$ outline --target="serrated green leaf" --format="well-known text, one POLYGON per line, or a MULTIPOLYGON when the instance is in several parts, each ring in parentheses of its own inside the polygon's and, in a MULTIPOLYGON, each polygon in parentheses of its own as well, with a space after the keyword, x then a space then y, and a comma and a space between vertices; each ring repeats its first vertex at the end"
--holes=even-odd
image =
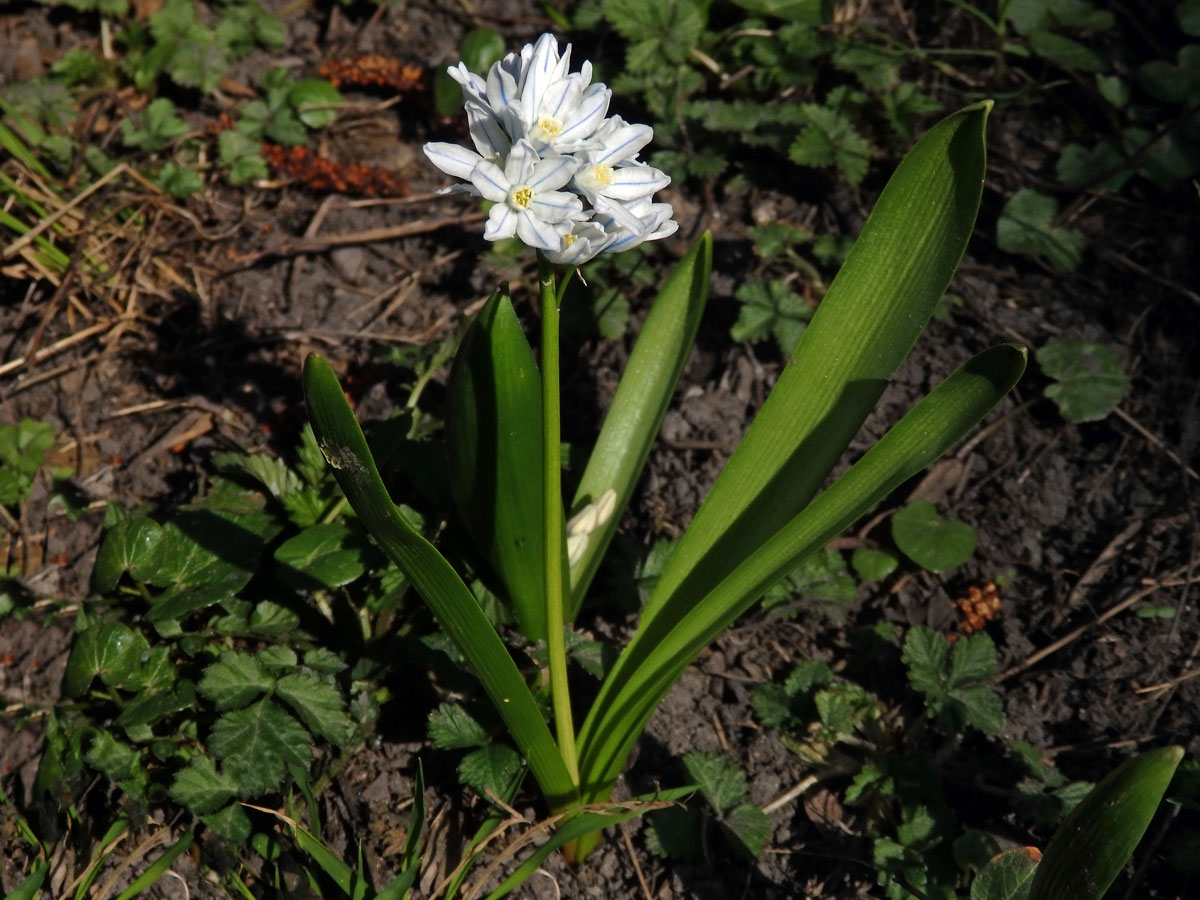
POLYGON ((255 656, 241 651, 225 651, 218 660, 207 667, 197 687, 198 692, 211 701, 217 710, 227 710, 244 706, 260 694, 269 690, 275 685, 275 679, 255 656))
POLYGON ((808 123, 801 131, 789 150, 789 158, 799 165, 815 167, 837 166, 851 183, 856 184, 862 181, 870 162, 871 148, 869 141, 857 132, 849 118, 836 110, 815 104, 805 104, 803 108, 808 123))
POLYGON ((154 151, 186 133, 188 129, 187 124, 175 114, 175 106, 169 99, 159 98, 154 100, 141 112, 131 114, 130 118, 122 121, 122 140, 125 145, 145 151, 154 151))
POLYGON ((894 514, 891 523, 891 534, 898 548, 909 558, 929 571, 942 572, 962 564, 974 553, 976 542, 975 530, 964 522, 939 516, 933 504, 924 500, 915 500, 894 514))
POLYGON ((994 689, 987 685, 973 685, 975 686, 953 688, 947 692, 948 704, 943 704, 938 711, 939 719, 944 727, 949 731, 957 731, 961 727, 960 723, 968 724, 985 734, 996 734, 1003 728, 1005 721, 1003 702, 994 689))
POLYGON ((1019 847, 1001 853, 992 858, 985 867, 981 869, 971 885, 970 900, 1027 900, 1035 871, 1041 858, 1041 852, 1033 847, 1019 847))
POLYGON ((172 799, 191 810, 195 815, 206 815, 214 812, 237 795, 236 786, 224 775, 217 772, 213 758, 199 754, 191 759, 188 766, 180 770, 176 775, 168 791, 172 799))
POLYGON ((204 184, 202 176, 196 171, 171 161, 166 163, 155 177, 154 182, 167 193, 178 198, 186 198, 202 189, 204 184))
POLYGON ((342 693, 330 679, 305 670, 301 670, 281 677, 275 686, 275 694, 287 703, 299 716, 314 734, 340 747, 348 744, 354 734, 355 728, 346 712, 346 705, 342 693))
POLYGON ((950 656, 949 683, 952 688, 966 683, 988 681, 997 673, 997 658, 995 646, 991 638, 982 632, 959 637, 952 647, 950 656))
POLYGON ((214 725, 208 741, 209 748, 222 763, 223 771, 238 787, 239 797, 254 797, 280 786, 290 765, 306 769, 311 759, 311 737, 300 723, 267 697, 247 707, 222 715, 214 725))
POLYGON ((1054 198, 1031 189, 1020 189, 1007 203, 998 220, 997 227, 997 243, 1004 251, 1046 258, 1050 265, 1060 272, 1072 272, 1081 261, 1086 241, 1083 235, 1074 229, 1058 227, 1053 222, 1058 212, 1058 205, 1054 198))
POLYGON ((304 652, 304 664, 317 672, 325 674, 335 674, 347 667, 347 663, 333 651, 323 647, 319 647, 304 652))
POLYGON ((736 847, 752 859, 760 859, 765 851, 767 841, 771 833, 771 825, 765 813, 758 807, 748 803, 737 806, 721 819, 721 824, 736 847))
POLYGON ((461 705, 453 703, 443 703, 430 713, 428 720, 428 733, 435 746, 440 749, 456 749, 482 746, 486 744, 490 737, 487 731, 461 705))
POLYGON ((172 80, 181 86, 195 88, 206 94, 216 90, 228 70, 229 62, 223 47, 216 39, 214 34, 206 29, 190 29, 187 38, 179 42, 170 56, 166 68, 172 80))
POLYGON ((743 285, 736 290, 735 296, 742 304, 737 321, 729 332, 734 340, 761 340, 773 335, 782 353, 789 354, 794 350, 813 311, 803 298, 792 290, 788 283, 780 280, 773 280, 769 282, 753 282, 743 285))
POLYGON ((744 772, 735 765, 727 761, 722 755, 713 753, 692 752, 685 755, 682 761, 690 779, 698 784, 701 791, 712 808, 720 815, 742 802, 746 794, 746 782, 744 772))
POLYGON ((220 837, 236 845, 244 844, 250 837, 252 832, 252 824, 244 808, 239 803, 233 803, 219 811, 201 818, 204 824, 220 837))
POLYGON ((902 653, 902 660, 909 669, 909 678, 915 688, 925 693, 935 693, 941 691, 944 687, 949 664, 950 646, 945 637, 927 626, 913 626, 906 636, 902 653))
POLYGON ((647 814, 645 836, 648 850, 655 855, 673 860, 685 861, 701 858, 703 851, 700 836, 700 813, 696 810, 676 805, 647 814))
POLYGON ((1124 398, 1129 388, 1129 380, 1116 354, 1105 345, 1077 340, 1060 340, 1049 343, 1036 352, 1036 358, 1045 373, 1057 382, 1045 388, 1044 395, 1054 401, 1065 419, 1074 423, 1097 421, 1107 417, 1124 398))
POLYGON ((110 780, 136 800, 143 802, 149 778, 144 764, 138 752, 132 747, 117 740, 107 731, 96 731, 91 746, 84 758, 87 764, 100 771, 110 780))
POLYGON ((505 744, 493 743, 477 749, 466 755, 461 761, 457 769, 460 782, 474 789, 486 798, 491 794, 496 797, 507 796, 512 784, 524 776, 524 763, 515 750, 505 744))
POLYGON ((279 546, 274 553, 274 559, 284 567, 283 576, 284 580, 299 587, 313 589, 329 589, 352 583, 366 572, 363 557, 364 546, 360 540, 349 540, 351 533, 348 527, 340 523, 318 523, 308 527, 279 546))

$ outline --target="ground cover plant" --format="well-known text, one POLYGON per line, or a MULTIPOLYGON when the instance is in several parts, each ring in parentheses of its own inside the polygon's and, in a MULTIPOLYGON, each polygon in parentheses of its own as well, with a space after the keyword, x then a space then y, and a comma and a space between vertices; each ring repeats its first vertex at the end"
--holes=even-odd
MULTIPOLYGON (((944 4, 888 10, 819 3, 509 4, 492 12, 425 5, 171 3, 29 4, 1 14, 4 272, 0 510, 5 526, 0 612, 3 889, 18 896, 487 895, 505 880, 530 895, 1009 897, 1132 895, 1185 898, 1195 886, 1195 763, 1169 746, 1195 751, 1194 460, 1194 266, 1179 239, 1195 216, 1182 188, 1194 171, 1194 111, 1176 86, 1190 61, 1191 3, 1139 18, 1082 3, 944 4), (771 466, 736 444, 783 408, 821 396, 812 347, 846 359, 828 336, 872 241, 904 155, 971 132, 989 151, 957 176, 982 193, 912 319, 929 330, 891 382, 834 474, 852 483, 912 420, 903 414, 983 345, 1007 340, 1030 348, 1030 371, 978 432, 837 538, 853 517, 759 567, 753 554, 805 501, 726 487, 739 470, 769 483, 771 466), (461 122, 462 85, 443 70, 461 59, 477 74, 551 30, 612 89, 610 112, 655 128, 643 152, 680 231, 651 244, 569 267, 621 228, 615 203, 642 201, 575 184, 594 221, 580 224, 557 273, 504 231, 503 208, 432 194, 446 182, 423 162, 422 143, 510 152, 461 122), (390 540, 443 555, 456 601, 516 676, 500 687, 456 624, 390 540), (340 374, 386 487, 364 508, 337 441, 357 432, 328 368, 307 367, 317 431, 306 430, 298 384, 314 349, 340 374), (698 579, 719 584, 730 569, 748 576, 702 623, 689 608, 698 579), (557 758, 578 767, 581 814, 547 776, 557 758), (1126 823, 1098 850, 1092 824, 1111 806, 1126 823), (555 612, 542 580, 558 558, 566 599, 555 612), (563 443, 550 428, 541 387, 556 382, 563 443), (721 504, 755 513, 719 538, 721 504), (1167 801, 1130 866, 1122 866, 1165 794, 1167 801), (558 341, 531 351, 522 332, 558 341), (542 329, 561 301, 562 328, 542 329)), ((910 237, 939 223, 933 212, 896 227, 910 237)), ((799 466, 816 492, 837 449, 818 467, 799 466)))

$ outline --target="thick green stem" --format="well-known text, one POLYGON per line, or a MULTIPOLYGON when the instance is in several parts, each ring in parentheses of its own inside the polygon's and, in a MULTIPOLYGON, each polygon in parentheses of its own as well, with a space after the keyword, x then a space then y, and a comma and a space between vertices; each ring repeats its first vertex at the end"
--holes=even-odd
POLYGON ((539 252, 538 259, 542 323, 541 344, 543 439, 545 590, 548 667, 554 720, 559 750, 570 776, 578 783, 578 768, 566 662, 564 634, 564 612, 566 604, 566 558, 561 481, 560 406, 559 383, 559 316, 560 296, 556 290, 553 266, 539 252))

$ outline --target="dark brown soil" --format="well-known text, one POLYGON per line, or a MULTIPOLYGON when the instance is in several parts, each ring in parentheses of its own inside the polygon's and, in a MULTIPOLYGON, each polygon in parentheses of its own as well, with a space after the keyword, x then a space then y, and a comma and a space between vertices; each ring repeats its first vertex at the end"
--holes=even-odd
MULTIPOLYGON (((808 767, 752 719, 750 690, 811 657, 836 661, 905 717, 917 712, 913 698, 887 679, 902 671, 896 661, 853 658, 854 630, 881 621, 953 628, 952 600, 971 586, 1002 579, 1003 614, 989 630, 1000 650, 1007 740, 1028 740, 1072 779, 1094 780, 1138 750, 1175 743, 1200 753, 1200 614, 1195 589, 1200 421, 1200 341, 1194 184, 1170 199, 1148 186, 1090 205, 1077 219, 1092 239, 1084 266, 1066 277, 995 249, 995 221, 1006 196, 1047 171, 1064 136, 1035 111, 1001 104, 991 120, 991 166, 977 233, 952 288, 966 303, 946 321, 933 321, 854 447, 858 452, 959 363, 990 344, 1011 339, 1035 348, 1054 338, 1077 337, 1113 346, 1131 374, 1132 389, 1118 412, 1100 423, 1070 426, 1040 394, 1047 382, 1035 367, 973 440, 891 501, 889 510, 917 494, 976 527, 980 541, 973 560, 944 577, 913 572, 861 593, 844 625, 804 614, 789 620, 752 612, 698 659, 656 714, 620 791, 630 795, 681 782, 680 756, 690 750, 721 751, 746 769, 753 803, 765 805, 804 779, 808 767), (1174 618, 1139 618, 1139 606, 1174 606, 1174 618), (1103 613, 1137 595, 1130 608, 1102 621, 1103 613)), ((126 240, 136 296, 92 284, 59 294, 51 284, 14 277, 0 283, 0 366, 129 309, 128 322, 0 375, 0 422, 49 418, 95 507, 77 522, 46 512, 45 483, 22 510, 19 534, 2 548, 46 611, 0 622, 0 783, 11 797, 29 788, 39 751, 39 714, 56 700, 75 606, 88 600, 87 579, 107 501, 160 508, 191 498, 213 453, 231 447, 289 449, 304 419, 297 372, 306 353, 319 349, 351 382, 363 418, 383 418, 401 397, 389 391, 381 350, 427 344, 451 333, 503 276, 526 312, 534 279, 530 267, 498 274, 485 260, 469 201, 430 196, 443 181, 418 152, 423 140, 461 137, 458 123, 440 122, 420 96, 394 107, 345 118, 327 139, 332 155, 390 166, 411 181, 409 199, 365 206, 279 184, 236 191, 215 181, 181 211, 145 198, 149 229, 126 240), (410 237, 320 246, 320 238, 407 225, 410 237)), ((746 232, 756 212, 854 235, 891 165, 879 163, 862 189, 812 178, 803 196, 764 183, 727 198, 719 184, 673 186, 682 232, 652 255, 664 271, 703 228, 716 235, 713 293, 700 339, 626 524, 635 541, 681 533, 780 369, 775 351, 728 341, 736 289, 757 267, 746 232)), ((638 866, 653 898, 841 898, 879 896, 860 811, 839 806, 843 783, 830 783, 775 811, 767 854, 745 863, 711 834, 705 859, 681 864, 653 856, 632 823, 578 870, 553 857, 522 891, 530 897, 642 897, 638 866)), ((456 789, 452 762, 387 728, 353 755, 323 797, 327 840, 349 860, 360 842, 383 879, 407 818, 418 752, 430 779, 431 861, 453 865, 463 835, 483 815, 456 789)), ((486 23, 518 45, 548 28, 537 3, 509 0, 473 17, 470 4, 410 3, 396 9, 282 4, 292 41, 285 54, 310 71, 335 54, 372 51, 431 68, 450 58, 467 30, 486 23)), ((630 342, 588 338, 565 347, 566 438, 585 444, 619 375, 630 342)), ((92 37, 69 17, 20 3, 0 13, 0 83, 29 73, 92 37)), ((1124 897, 1195 897, 1196 881, 1161 862, 1173 836, 1199 825, 1196 812, 1170 809, 1149 830, 1147 866, 1123 880, 1124 897)), ((1013 785, 972 768, 970 739, 945 766, 946 791, 1004 794, 1013 785)), ((990 809, 963 807, 964 821, 1016 842, 1044 842, 1047 835, 990 809)), ((172 878, 158 883, 162 896, 220 896, 186 856, 172 878)), ((0 820, 4 890, 12 890, 27 864, 9 824, 0 820)), ((584 622, 600 634, 622 636, 631 623, 603 604, 584 622)), ((844 540, 845 546, 887 544, 886 520, 873 520, 844 540)), ((214 841, 202 845, 202 865, 226 865, 214 841)), ((261 55, 232 74, 252 84, 261 55)), ((433 865, 416 896, 427 896, 440 875, 433 865)), ((520 809, 534 818, 544 813, 531 794, 520 809)), ((650 298, 634 297, 635 319, 650 298)))

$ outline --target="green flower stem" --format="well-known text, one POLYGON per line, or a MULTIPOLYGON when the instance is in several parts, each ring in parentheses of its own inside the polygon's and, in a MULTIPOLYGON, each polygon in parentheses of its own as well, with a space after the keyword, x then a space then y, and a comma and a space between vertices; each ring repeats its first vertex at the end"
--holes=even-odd
POLYGON ((556 288, 553 267, 539 252, 538 266, 542 323, 541 351, 543 422, 544 534, 547 654, 554 721, 559 749, 569 774, 577 785, 579 778, 566 661, 564 634, 564 612, 566 605, 566 558, 561 481, 560 406, 559 383, 559 309, 561 298, 556 288))

